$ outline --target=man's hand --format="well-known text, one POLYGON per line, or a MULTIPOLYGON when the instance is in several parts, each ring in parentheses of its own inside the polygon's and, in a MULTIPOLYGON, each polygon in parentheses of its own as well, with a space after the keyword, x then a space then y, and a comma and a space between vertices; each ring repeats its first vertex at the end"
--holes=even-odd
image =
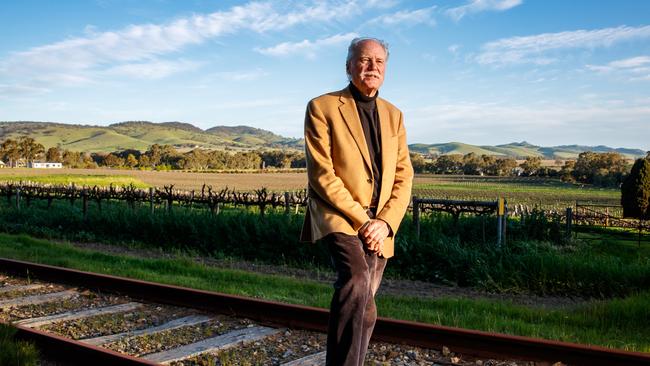
POLYGON ((389 236, 390 230, 387 223, 385 221, 378 219, 371 219, 360 229, 359 234, 361 238, 366 245, 368 249, 373 252, 377 252, 381 253, 384 240, 389 236))

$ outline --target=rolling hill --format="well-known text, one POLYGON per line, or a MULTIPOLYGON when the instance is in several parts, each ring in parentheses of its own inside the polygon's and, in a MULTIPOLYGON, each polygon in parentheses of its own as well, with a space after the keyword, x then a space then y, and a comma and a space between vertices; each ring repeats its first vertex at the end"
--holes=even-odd
MULTIPOLYGON (((15 122, 0 122, 0 141, 10 138, 16 139, 22 136, 31 136, 46 147, 58 146, 64 149, 89 152, 108 152, 134 149, 145 151, 153 144, 169 144, 182 151, 198 148, 222 150, 226 149, 244 151, 258 149, 279 149, 304 150, 304 140, 284 137, 267 130, 246 126, 217 126, 204 130, 188 123, 178 122, 168 122, 156 123, 145 121, 127 121, 104 126, 77 125, 62 123, 17 121, 15 122)), ((410 152, 441 155, 474 153, 480 155, 508 156, 521 159, 530 156, 538 156, 548 159, 560 159, 575 158, 583 151, 605 152, 614 151, 622 154, 629 158, 643 157, 647 153, 641 149, 615 148, 601 146, 566 145, 550 147, 537 146, 524 141, 494 146, 484 145, 480 146, 457 142, 430 144, 409 144, 410 152)))
POLYGON ((63 149, 91 152, 109 152, 129 149, 146 150, 153 144, 169 144, 182 151, 198 148, 223 150, 227 148, 233 150, 272 149, 281 148, 286 149, 303 150, 304 142, 300 139, 288 138, 277 135, 269 131, 245 126, 219 126, 206 130, 201 129, 188 123, 174 122, 155 123, 146 121, 130 121, 117 123, 106 126, 93 126, 46 122, 16 121, 18 122, 0 122, 0 140, 11 138, 15 139, 24 136, 30 136, 47 148, 54 146, 58 146, 63 149))

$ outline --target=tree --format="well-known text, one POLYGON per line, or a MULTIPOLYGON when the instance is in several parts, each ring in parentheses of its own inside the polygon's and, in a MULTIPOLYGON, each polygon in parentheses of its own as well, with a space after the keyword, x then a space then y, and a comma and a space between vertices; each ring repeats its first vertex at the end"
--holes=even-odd
POLYGON ((481 174, 483 166, 483 159, 476 154, 472 152, 463 156, 462 163, 463 161, 463 173, 469 175, 477 175, 481 174))
POLYGON ((621 187, 621 203, 623 207, 623 213, 624 217, 635 218, 643 220, 650 220, 650 158, 637 159, 634 164, 629 175, 625 179, 621 187))
POLYGON ((62 154, 62 150, 58 147, 50 147, 47 151, 45 155, 46 161, 51 162, 61 162, 62 154))
POLYGON ((425 173, 427 166, 426 162, 421 154, 412 152, 410 154, 411 163, 415 173, 425 173))
POLYGON ((45 152, 44 146, 42 144, 38 143, 31 137, 24 136, 18 140, 19 150, 22 158, 26 159, 28 163, 32 163, 37 157, 45 152))
POLYGON ((3 160, 8 160, 10 167, 16 167, 16 162, 20 159, 21 155, 19 146, 17 141, 10 139, 6 139, 0 147, 3 160))
POLYGON ((497 158, 495 164, 495 170, 497 176, 511 176, 517 166, 517 161, 513 158, 507 157, 505 158, 497 158))
POLYGON ((523 171, 523 175, 528 176, 532 176, 537 174, 541 167, 541 163, 542 161, 541 157, 537 156, 528 156, 520 165, 523 171))
POLYGON ((628 164, 624 156, 615 152, 600 153, 588 152, 582 152, 578 157, 573 171, 573 175, 578 182, 588 183, 603 186, 617 186, 621 183, 628 168, 628 164))
POLYGON ((104 165, 110 167, 120 167, 124 165, 124 159, 121 158, 111 153, 110 153, 104 157, 103 162, 104 165))
POLYGON ((133 168, 138 165, 138 161, 136 157, 132 154, 128 154, 125 160, 125 165, 130 168, 133 168))
POLYGON ((463 160, 463 156, 458 154, 454 154, 452 155, 442 155, 436 160, 435 167, 436 172, 440 174, 458 174, 462 172, 463 160))

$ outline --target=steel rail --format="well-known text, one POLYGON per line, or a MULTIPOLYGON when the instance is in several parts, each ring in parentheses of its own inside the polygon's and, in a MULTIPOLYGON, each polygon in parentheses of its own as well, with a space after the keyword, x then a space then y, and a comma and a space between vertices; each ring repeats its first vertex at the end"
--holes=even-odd
POLYGON ((17 329, 16 336, 19 339, 31 342, 37 345, 38 349, 47 356, 54 358, 58 361, 63 361, 67 364, 80 365, 88 366, 88 360, 92 360, 91 364, 94 366, 157 366, 160 364, 120 353, 111 350, 90 345, 50 333, 18 325, 11 325, 17 329))
MULTIPOLYGON (((9 259, 0 258, 0 270, 13 273, 22 276, 26 275, 49 281, 59 281, 89 288, 95 288, 127 295, 133 298, 249 318, 264 324, 325 332, 327 327, 328 312, 324 309, 249 298, 119 277, 9 259)), ((611 366, 618 365, 633 366, 650 365, 650 354, 570 343, 456 328, 380 317, 377 321, 373 335, 373 340, 383 341, 437 349, 445 346, 455 352, 481 357, 520 359, 524 360, 554 362, 560 361, 572 365, 597 366, 611 366)))

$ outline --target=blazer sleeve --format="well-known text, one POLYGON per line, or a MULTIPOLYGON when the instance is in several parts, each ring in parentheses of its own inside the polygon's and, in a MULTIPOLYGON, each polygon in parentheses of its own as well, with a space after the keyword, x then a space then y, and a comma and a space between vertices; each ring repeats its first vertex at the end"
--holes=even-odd
POLYGON ((313 100, 308 104, 305 119, 305 146, 309 185, 319 197, 343 214, 351 223, 356 232, 370 219, 360 202, 355 201, 343 182, 335 173, 331 153, 330 121, 313 100))
POLYGON ((395 177, 390 197, 378 215, 377 218, 386 222, 389 226, 391 230, 391 236, 396 233, 409 205, 414 173, 410 159, 406 137, 406 132, 404 126, 402 113, 400 113, 398 128, 398 153, 396 167, 395 177))

